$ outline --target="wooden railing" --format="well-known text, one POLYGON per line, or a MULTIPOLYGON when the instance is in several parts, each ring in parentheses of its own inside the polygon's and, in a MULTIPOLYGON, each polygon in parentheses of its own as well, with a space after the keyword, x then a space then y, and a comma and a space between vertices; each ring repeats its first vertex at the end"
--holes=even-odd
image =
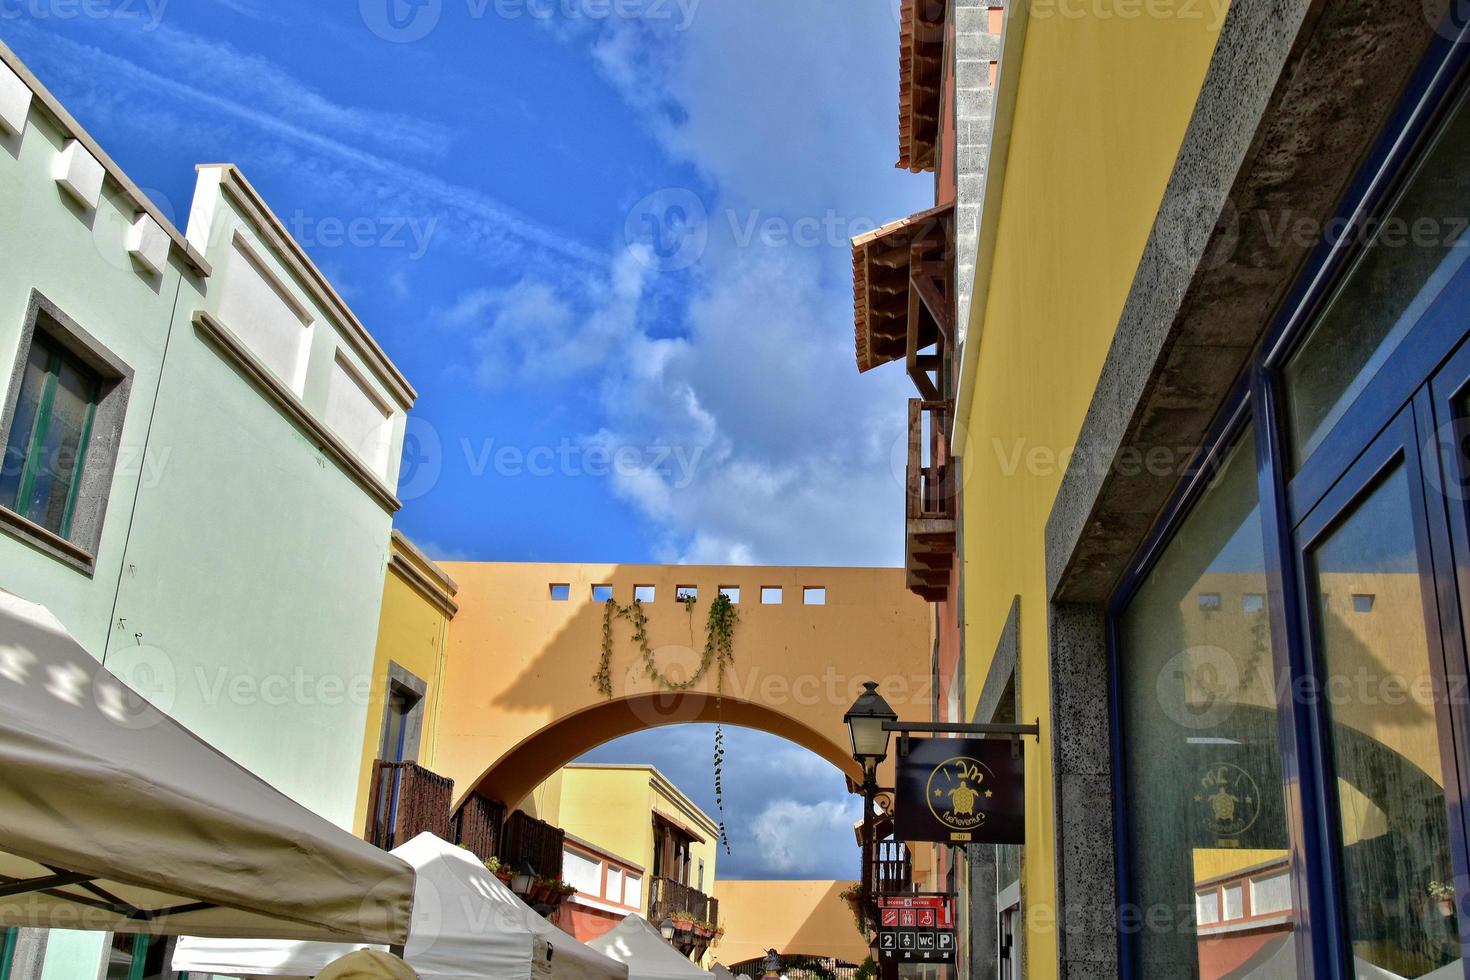
POLYGON ((483 861, 499 854, 505 810, 504 804, 473 792, 454 814, 451 823, 454 842, 468 849, 483 861))
POLYGON ((505 823, 497 856, 501 862, 517 869, 524 863, 529 863, 536 873, 542 877, 561 878, 565 832, 561 829, 517 810, 511 813, 505 823))
POLYGON ((450 834, 449 819, 453 790, 453 781, 422 768, 412 762, 391 762, 376 759, 372 771, 369 809, 365 836, 369 843, 391 851, 426 830, 446 840, 450 834))
POLYGON ((900 894, 910 891, 912 887, 912 860, 906 844, 901 841, 886 840, 878 842, 874 863, 873 889, 878 896, 900 894))
POLYGON ((952 401, 927 401, 912 398, 909 403, 907 482, 907 517, 911 520, 942 520, 955 518, 955 490, 949 443, 954 405, 952 401))
POLYGON ((952 401, 929 401, 914 399, 909 402, 908 456, 906 476, 906 580, 910 590, 931 601, 939 601, 947 596, 954 556, 957 548, 957 467, 949 454, 954 406, 952 401))
POLYGON ((718 926, 718 901, 695 888, 664 877, 652 877, 649 882, 649 922, 657 927, 665 917, 671 917, 676 913, 685 913, 700 921, 718 926))

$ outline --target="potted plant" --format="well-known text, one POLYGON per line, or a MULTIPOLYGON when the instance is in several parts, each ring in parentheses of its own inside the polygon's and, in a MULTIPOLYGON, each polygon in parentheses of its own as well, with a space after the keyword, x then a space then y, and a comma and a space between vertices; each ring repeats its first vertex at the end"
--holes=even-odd
POLYGON ((1452 884, 1435 880, 1429 883, 1428 892, 1442 916, 1449 917, 1455 915, 1455 892, 1452 884))
POLYGON ((714 927, 710 922, 701 920, 695 922, 693 927, 696 935, 703 939, 707 939, 713 935, 714 927))
POLYGON ((679 932, 686 933, 693 931, 695 921, 693 915, 685 911, 677 911, 670 914, 676 928, 679 932))
POLYGON ((493 856, 485 860, 484 864, 488 870, 504 884, 508 887, 510 886, 512 875, 511 869, 507 866, 502 864, 498 857, 493 856))
POLYGON ((537 876, 534 881, 531 904, 550 904, 561 897, 560 879, 537 876))
POLYGON ((848 905, 855 917, 859 915, 861 911, 862 891, 860 883, 853 883, 839 893, 839 897, 848 905))

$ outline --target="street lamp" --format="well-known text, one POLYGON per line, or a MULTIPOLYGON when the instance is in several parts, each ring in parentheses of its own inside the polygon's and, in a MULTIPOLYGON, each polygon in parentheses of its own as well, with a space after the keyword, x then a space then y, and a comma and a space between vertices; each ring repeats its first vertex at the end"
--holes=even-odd
POLYGON ((781 958, 774 948, 767 951, 764 960, 765 978, 778 978, 780 974, 781 958))
POLYGON ((862 791, 864 796, 859 918, 866 932, 866 924, 873 916, 873 893, 872 876, 874 837, 873 814, 874 799, 878 789, 876 774, 877 766, 886 758, 890 732, 884 727, 887 722, 896 722, 898 716, 877 691, 878 683, 869 681, 864 684, 864 690, 843 718, 849 730, 853 758, 863 769, 862 791))
POLYGON ((663 939, 671 944, 676 934, 677 928, 671 917, 666 916, 660 924, 659 929, 663 939))
POLYGON ((535 868, 527 861, 523 861, 513 874, 511 880, 512 891, 521 896, 529 896, 533 887, 535 876, 535 868))
POLYGON ((898 717, 882 696, 877 693, 878 683, 869 681, 864 684, 864 690, 843 718, 849 730, 853 758, 863 767, 865 774, 870 772, 886 758, 890 733, 884 727, 885 722, 896 722, 898 717))

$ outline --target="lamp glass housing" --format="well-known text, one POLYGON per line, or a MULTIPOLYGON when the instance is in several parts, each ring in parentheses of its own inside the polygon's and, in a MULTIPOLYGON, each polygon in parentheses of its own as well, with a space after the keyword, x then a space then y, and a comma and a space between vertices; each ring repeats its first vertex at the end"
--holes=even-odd
POLYGON ((676 932, 677 928, 672 918, 666 916, 660 924, 659 929, 661 935, 666 942, 672 942, 676 932))
POLYGON ((864 689, 843 719, 849 729, 853 758, 866 769, 881 762, 886 758, 890 733, 884 727, 885 723, 897 721, 897 715, 877 691, 878 685, 874 682, 865 682, 864 689))

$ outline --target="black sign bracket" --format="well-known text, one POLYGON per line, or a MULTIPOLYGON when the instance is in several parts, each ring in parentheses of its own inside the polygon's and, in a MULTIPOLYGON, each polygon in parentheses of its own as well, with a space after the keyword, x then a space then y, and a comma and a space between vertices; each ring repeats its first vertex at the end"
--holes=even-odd
POLYGON ((1039 744, 1040 729, 1039 717, 1034 724, 972 723, 932 723, 884 722, 883 727, 884 731, 899 732, 898 749, 898 758, 906 758, 909 752, 909 733, 938 734, 952 734, 976 736, 995 736, 1010 737, 1014 757, 1020 755, 1020 739, 1028 736, 1036 738, 1039 744))

